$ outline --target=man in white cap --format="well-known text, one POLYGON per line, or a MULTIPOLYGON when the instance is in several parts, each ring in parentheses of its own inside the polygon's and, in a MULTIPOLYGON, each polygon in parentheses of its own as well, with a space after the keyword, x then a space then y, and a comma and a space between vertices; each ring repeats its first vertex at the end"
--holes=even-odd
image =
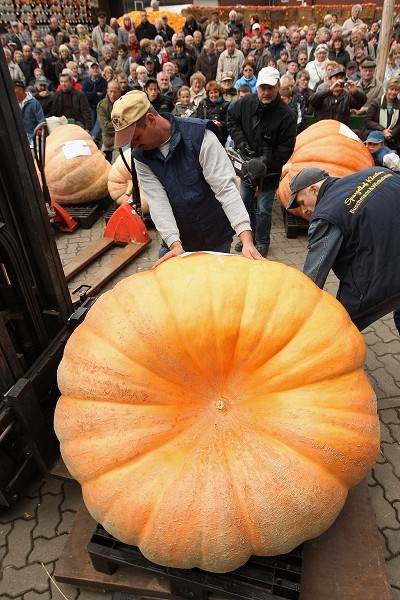
MULTIPOLYGON (((252 170, 247 178, 242 179, 240 188, 243 202, 250 216, 253 234, 257 248, 262 255, 266 257, 269 246, 273 203, 283 165, 288 161, 294 149, 296 132, 296 120, 292 109, 288 107, 279 95, 280 77, 278 70, 272 67, 265 67, 258 73, 256 94, 249 94, 230 106, 227 113, 227 127, 237 149, 251 161, 252 170), (257 187, 257 216, 254 205, 254 198, 257 187)), ((234 249, 240 249, 238 245, 234 249)))
POLYGON ((310 218, 308 252, 303 270, 321 289, 324 285, 331 268, 340 281, 337 298, 345 307, 357 327, 361 330, 394 309, 395 325, 400 333, 400 271, 398 263, 400 252, 400 176, 383 167, 372 167, 342 178, 329 177, 329 173, 319 168, 304 168, 290 180, 291 194, 286 209, 300 208, 304 216, 310 218))
POLYGON ((249 258, 263 259, 253 243, 248 215, 241 200, 237 185, 235 172, 227 155, 217 138, 217 127, 210 121, 200 119, 175 117, 167 113, 159 114, 151 105, 145 92, 134 90, 114 102, 111 117, 115 132, 115 146, 120 149, 130 143, 133 148, 132 155, 141 187, 148 201, 152 219, 163 240, 158 263, 188 251, 210 251, 229 252, 234 232, 238 235, 243 243, 243 254, 249 258))

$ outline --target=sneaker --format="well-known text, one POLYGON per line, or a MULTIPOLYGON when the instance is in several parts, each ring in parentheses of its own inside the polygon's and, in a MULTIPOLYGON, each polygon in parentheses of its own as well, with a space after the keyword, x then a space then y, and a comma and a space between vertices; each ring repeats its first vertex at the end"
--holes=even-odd
POLYGON ((243 248, 243 244, 242 241, 240 241, 235 245, 234 250, 237 252, 241 252, 243 248))
POLYGON ((259 246, 260 245, 256 246, 256 248, 263 257, 266 257, 268 253, 268 246, 259 246))

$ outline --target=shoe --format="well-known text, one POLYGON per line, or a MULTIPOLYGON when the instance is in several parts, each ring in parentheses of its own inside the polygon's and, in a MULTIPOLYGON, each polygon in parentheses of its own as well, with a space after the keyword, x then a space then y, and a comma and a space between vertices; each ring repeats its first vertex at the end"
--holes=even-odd
POLYGON ((234 250, 237 252, 241 252, 243 248, 243 243, 240 241, 235 245, 234 250))
POLYGON ((259 246, 259 244, 256 248, 260 254, 264 257, 266 257, 267 256, 269 247, 267 246, 259 246))

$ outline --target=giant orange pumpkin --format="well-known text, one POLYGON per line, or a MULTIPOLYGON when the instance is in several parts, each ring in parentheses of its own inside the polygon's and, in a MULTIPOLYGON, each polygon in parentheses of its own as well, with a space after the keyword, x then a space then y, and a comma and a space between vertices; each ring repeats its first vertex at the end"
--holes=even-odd
POLYGON ((344 309, 332 296, 316 287, 302 272, 278 263, 233 256, 196 253, 169 260, 155 269, 125 279, 98 299, 67 344, 57 377, 62 394, 55 412, 55 429, 61 443, 61 453, 71 474, 81 483, 85 503, 91 513, 114 537, 137 546, 152 562, 182 568, 199 567, 216 573, 237 569, 252 555, 274 555, 289 551, 305 540, 319 535, 333 523, 345 501, 349 488, 361 480, 374 463, 380 442, 375 397, 363 369, 365 350, 363 339, 344 309))
MULTIPOLYGON (((283 170, 283 174, 278 191, 278 198, 281 204, 286 207, 290 195, 289 182, 302 168, 311 167, 320 167, 328 171, 332 177, 343 177, 363 169, 373 166, 374 162, 370 153, 360 139, 346 125, 334 120, 322 120, 312 125, 297 136, 294 152, 283 170)), ((303 214, 297 209, 293 209, 293 213, 304 218, 303 214)))
POLYGON ((107 183, 110 164, 105 158, 104 154, 99 150, 89 134, 79 126, 72 124, 58 126, 48 137, 46 141, 45 170, 45 175, 51 198, 61 204, 78 204, 94 202, 108 196, 108 190, 107 183), (67 159, 63 150, 65 144, 73 141, 83 141, 89 147, 90 155, 83 155, 67 159))

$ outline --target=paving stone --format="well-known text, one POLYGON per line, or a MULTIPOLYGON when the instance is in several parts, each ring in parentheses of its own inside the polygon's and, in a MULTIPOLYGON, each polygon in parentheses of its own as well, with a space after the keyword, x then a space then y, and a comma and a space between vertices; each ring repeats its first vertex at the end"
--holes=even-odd
POLYGON ((400 589, 400 555, 387 561, 386 565, 388 573, 389 579, 391 585, 399 589, 400 589))
POLYGON ((52 595, 52 600, 65 600, 62 595, 63 593, 68 600, 77 600, 79 596, 79 589, 71 585, 59 582, 56 581, 56 586, 52 580, 50 584, 52 595), (61 590, 62 594, 61 595, 59 590, 61 590), (58 590, 57 587, 60 589, 58 590))
POLYGON ((42 495, 47 494, 52 494, 57 495, 61 493, 62 487, 62 480, 57 479, 53 477, 49 476, 49 477, 45 479, 41 487, 40 491, 42 495))
MULTIPOLYGON (((34 591, 27 592, 23 597, 23 600, 48 600, 55 599, 58 597, 52 594, 50 590, 43 593, 38 593, 34 591)), ((59 595, 60 600, 61 599, 61 595, 59 595)))
POLYGON ((7 537, 12 529, 13 527, 13 523, 11 522, 6 522, 8 523, 1 524, 0 527, 0 546, 6 545, 7 541, 7 537))
MULTIPOLYGON (((380 420, 380 435, 381 445, 384 441, 388 444, 393 444, 395 440, 393 439, 389 426, 384 423, 380 420)), ((384 450, 382 447, 382 451, 384 454, 384 450)))
POLYGON ((33 532, 34 538, 41 537, 50 538, 54 536, 54 533, 61 519, 61 512, 59 507, 62 500, 62 495, 55 495, 48 493, 43 496, 42 501, 37 512, 38 523, 33 532))
POLYGON ((397 443, 392 443, 388 444, 383 442, 382 446, 383 452, 386 458, 392 465, 395 476, 400 479, 400 445, 397 443))
POLYGON ((382 464, 376 464, 373 469, 374 476, 375 478, 385 490, 385 495, 386 499, 390 502, 396 501, 400 499, 400 481, 396 478, 394 474, 392 465, 388 463, 382 464))
POLYGON ((399 346, 398 348, 397 340, 393 340, 393 341, 386 343, 380 341, 373 346, 374 351, 378 357, 386 355, 392 355, 399 351, 399 346))
POLYGON ((400 379, 400 360, 398 357, 391 355, 386 355, 384 361, 384 367, 389 374, 391 375, 399 387, 400 379))
POLYGON ((378 486, 369 487, 369 493, 372 505, 376 518, 377 525, 380 531, 386 527, 395 529, 400 528, 400 524, 398 520, 398 515, 396 509, 384 498, 384 491, 381 486, 377 485, 378 486))
POLYGON ((400 590, 398 587, 397 589, 393 587, 391 588, 392 594, 392 600, 400 600, 400 590))
POLYGON ((57 535, 68 534, 71 530, 72 524, 75 518, 76 514, 76 512, 70 511, 64 511, 61 516, 62 516, 62 520, 61 521, 58 525, 56 531, 57 535))
POLYGON ((21 518, 27 520, 35 518, 35 515, 40 501, 38 497, 34 498, 30 498, 25 496, 19 499, 9 507, 0 512, 0 523, 8 523, 21 518))
POLYGON ((367 347, 367 351, 365 364, 365 368, 368 372, 373 371, 378 368, 381 368, 384 364, 379 360, 374 352, 371 347, 367 347))
MULTIPOLYGON (((398 390, 398 387, 392 376, 386 371, 384 366, 380 367, 382 368, 376 369, 371 374, 376 381, 378 388, 378 392, 374 386, 374 390, 378 398, 390 396, 395 394, 395 390, 398 390)), ((379 408, 379 402, 378 405, 379 408)))
POLYGON ((8 537, 8 545, 9 551, 4 559, 3 566, 7 566, 11 565, 17 568, 23 567, 26 563, 27 558, 33 547, 32 536, 32 532, 36 524, 36 520, 27 520, 19 519, 14 522, 14 526, 8 537))
POLYGON ((2 584, 3 588, 11 598, 21 600, 23 594, 31 590, 39 593, 46 592, 49 588, 49 582, 48 577, 43 568, 38 562, 34 564, 30 564, 20 569, 16 569, 12 567, 5 568, 3 572, 3 579, 2 584))
POLYGON ((379 416, 381 420, 382 421, 387 424, 391 423, 397 425, 399 421, 399 416, 396 410, 394 409, 386 409, 388 410, 383 410, 379 412, 379 416))
POLYGON ((400 523, 399 528, 395 529, 386 528, 381 531, 385 536, 388 542, 388 547, 392 555, 393 556, 400 555, 400 523))
POLYGON ((73 481, 74 482, 65 482, 63 487, 64 491, 64 498, 62 502, 60 507, 62 511, 66 510, 75 512, 78 510, 79 506, 82 501, 82 497, 81 486, 77 482, 73 481))
POLYGON ((63 535, 56 536, 51 539, 40 538, 36 538, 33 550, 29 555, 29 562, 33 563, 37 561, 39 562, 48 563, 59 558, 66 542, 68 536, 63 534, 63 535))
POLYGON ((369 328, 370 329, 363 331, 364 339, 365 343, 370 347, 377 343, 381 343, 381 338, 377 335, 375 331, 374 331, 369 328))

